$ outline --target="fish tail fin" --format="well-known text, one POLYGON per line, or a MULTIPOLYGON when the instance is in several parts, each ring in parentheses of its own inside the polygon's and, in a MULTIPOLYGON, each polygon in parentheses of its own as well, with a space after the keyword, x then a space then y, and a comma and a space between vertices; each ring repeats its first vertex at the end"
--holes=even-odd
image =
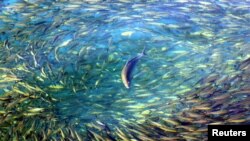
POLYGON ((144 48, 141 54, 143 55, 147 55, 146 52, 146 46, 144 46, 144 48))

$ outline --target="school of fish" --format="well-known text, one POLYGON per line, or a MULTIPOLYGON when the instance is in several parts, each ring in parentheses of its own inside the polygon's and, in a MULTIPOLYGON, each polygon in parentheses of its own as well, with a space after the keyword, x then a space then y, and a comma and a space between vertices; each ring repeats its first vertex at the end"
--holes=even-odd
POLYGON ((250 3, 244 0, 234 1, 220 0, 216 1, 210 0, 206 1, 186 0, 166 1, 152 0, 148 1, 140 0, 120 0, 116 1, 110 0, 17 0, 5 0, 0 3, 0 140, 8 140, 19 141, 25 140, 44 141, 48 140, 91 141, 150 141, 207 140, 207 124, 250 124, 250 25, 250 3))

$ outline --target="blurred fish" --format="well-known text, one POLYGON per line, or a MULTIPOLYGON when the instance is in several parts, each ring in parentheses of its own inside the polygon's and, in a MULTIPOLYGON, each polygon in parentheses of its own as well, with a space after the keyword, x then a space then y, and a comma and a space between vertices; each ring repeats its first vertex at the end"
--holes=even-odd
POLYGON ((93 131, 92 131, 89 129, 87 129, 87 133, 89 133, 87 135, 92 139, 96 140, 97 141, 104 141, 104 139, 98 134, 93 131))
POLYGON ((124 132, 122 132, 118 127, 116 128, 117 132, 116 133, 118 137, 119 137, 124 141, 130 141, 130 140, 124 132))
POLYGON ((162 120, 171 125, 176 125, 174 126, 181 124, 176 121, 172 119, 164 118, 162 120))
POLYGON ((44 108, 32 108, 27 111, 31 113, 37 113, 45 111, 44 110, 44 108))
POLYGON ((1 96, 0 99, 0 101, 10 101, 11 99, 10 95, 9 97, 5 97, 1 96))
POLYGON ((14 75, 2 75, 0 79, 0 83, 9 82, 23 80, 14 75))
POLYGON ((145 55, 146 55, 145 52, 145 46, 143 50, 138 56, 137 56, 128 61, 127 62, 123 68, 121 73, 122 81, 124 85, 126 88, 130 88, 130 86, 132 78, 132 73, 137 63, 141 58, 142 57, 145 55))
POLYGON ((78 141, 83 141, 81 136, 80 136, 76 130, 74 131, 78 141))
POLYGON ((178 132, 176 130, 170 127, 168 127, 162 124, 152 121, 148 121, 150 125, 151 124, 153 126, 158 128, 164 131, 169 133, 173 133, 178 132))
POLYGON ((198 110, 205 111, 211 110, 211 107, 209 105, 205 104, 202 105, 201 103, 201 105, 193 107, 192 109, 194 110, 198 110))
POLYGON ((4 2, 0 7, 0 123, 0 140, 70 140, 105 140, 109 141, 122 140, 126 141, 183 140, 206 140, 207 124, 243 124, 249 121, 249 76, 250 70, 249 51, 249 34, 248 21, 250 17, 248 2, 231 2, 226 0, 206 2, 179 0, 177 2, 163 3, 154 0, 140 4, 136 4, 128 0, 121 0, 111 4, 100 0, 88 0, 76 2, 69 0, 57 0, 52 2, 40 0, 16 0, 20 2, 4 2), (122 76, 116 75, 119 65, 119 53, 124 50, 120 47, 142 46, 139 42, 146 43, 153 48, 148 50, 154 60, 148 60, 147 65, 143 64, 143 71, 134 76, 132 72, 143 53, 128 61, 123 69, 122 76), (128 91, 116 89, 111 89, 110 86, 120 83, 120 76, 126 88, 130 88, 131 80, 141 76, 143 76, 138 83, 133 84, 136 88, 129 93, 136 93, 136 96, 124 95, 128 91), (104 52, 96 53, 99 48, 108 49, 108 55, 103 55, 104 52), (83 128, 83 124, 92 126, 88 129, 83 128), (152 119, 152 123, 147 123, 147 118, 152 119), (79 95, 67 95, 73 92, 79 95), (105 61, 103 56, 108 56, 105 61), (167 7, 168 12, 164 12, 167 7), (242 62, 237 65, 238 61, 242 62))
POLYGON ((122 36, 126 36, 130 37, 133 33, 132 31, 129 31, 121 33, 122 36))
POLYGON ((64 140, 65 138, 66 137, 64 132, 61 128, 59 129, 60 135, 61 135, 64 140))
POLYGON ((35 68, 38 67, 37 58, 36 60, 36 55, 32 50, 30 53, 32 56, 34 62, 34 66, 35 68))
POLYGON ((232 123, 243 123, 247 121, 247 119, 228 119, 227 122, 232 123))

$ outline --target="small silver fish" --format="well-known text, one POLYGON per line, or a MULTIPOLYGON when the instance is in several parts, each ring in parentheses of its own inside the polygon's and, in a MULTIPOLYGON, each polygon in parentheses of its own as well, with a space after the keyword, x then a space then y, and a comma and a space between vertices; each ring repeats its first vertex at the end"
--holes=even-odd
POLYGON ((137 56, 128 61, 127 62, 123 68, 121 74, 122 81, 126 88, 129 88, 130 86, 130 85, 132 78, 132 73, 137 63, 141 58, 142 57, 145 55, 146 55, 145 52, 145 46, 143 50, 138 56, 137 56))

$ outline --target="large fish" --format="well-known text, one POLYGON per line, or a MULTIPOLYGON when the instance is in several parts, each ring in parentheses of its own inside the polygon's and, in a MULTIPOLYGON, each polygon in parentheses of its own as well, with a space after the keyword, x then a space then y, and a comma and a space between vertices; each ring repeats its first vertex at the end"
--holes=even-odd
POLYGON ((130 86, 130 85, 132 78, 132 73, 137 63, 141 58, 142 57, 145 55, 146 55, 145 52, 145 46, 143 50, 138 56, 137 56, 128 61, 127 62, 123 68, 121 73, 122 81, 126 88, 129 88, 130 86))

